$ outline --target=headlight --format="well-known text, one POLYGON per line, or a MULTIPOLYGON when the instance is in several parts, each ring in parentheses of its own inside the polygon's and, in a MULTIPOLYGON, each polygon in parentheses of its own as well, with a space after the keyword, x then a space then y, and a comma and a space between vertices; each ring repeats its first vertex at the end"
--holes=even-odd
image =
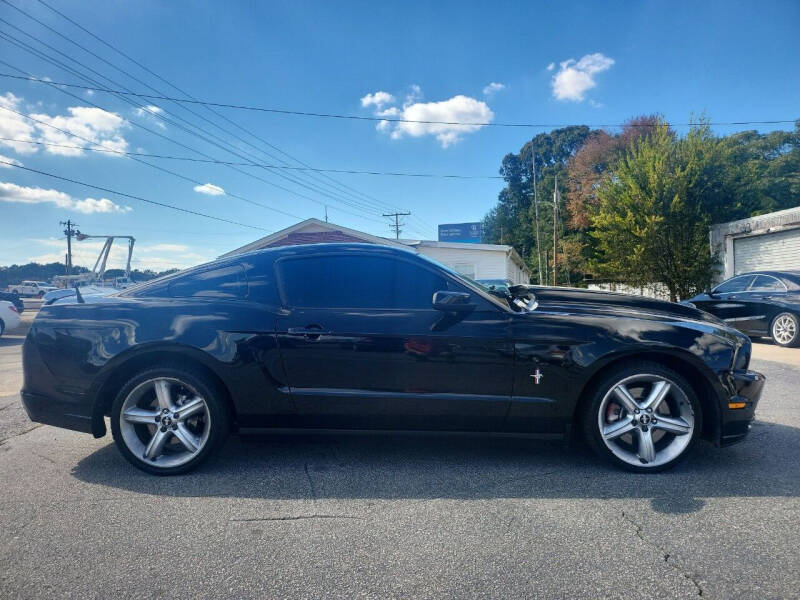
POLYGON ((738 346, 734 354, 733 365, 733 370, 744 370, 748 369, 751 352, 751 344, 748 338, 742 344, 738 346))

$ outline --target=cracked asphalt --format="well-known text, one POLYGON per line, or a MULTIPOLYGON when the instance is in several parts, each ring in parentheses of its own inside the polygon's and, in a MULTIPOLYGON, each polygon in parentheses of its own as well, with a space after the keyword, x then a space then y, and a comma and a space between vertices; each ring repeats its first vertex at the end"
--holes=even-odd
POLYGON ((230 438, 220 455, 192 475, 170 478, 151 477, 128 466, 108 439, 28 423, 17 397, 21 335, 0 338, 0 598, 125 598, 408 597, 679 598, 774 598, 797 597, 800 589, 800 393, 800 350, 766 349, 770 360, 754 359, 752 367, 768 375, 767 387, 749 440, 722 450, 705 444, 677 470, 655 475, 627 474, 605 466, 586 450, 520 440, 470 438, 303 436, 230 438))

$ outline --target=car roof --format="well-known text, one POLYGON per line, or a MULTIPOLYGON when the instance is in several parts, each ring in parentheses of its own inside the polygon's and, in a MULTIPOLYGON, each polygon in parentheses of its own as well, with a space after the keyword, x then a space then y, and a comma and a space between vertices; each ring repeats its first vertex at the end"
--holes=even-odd
POLYGON ((313 254, 331 252, 366 252, 388 254, 410 255, 417 256, 413 249, 399 248, 387 245, 367 243, 348 243, 321 243, 280 246, 255 250, 245 253, 228 256, 217 260, 221 262, 235 261, 245 257, 264 255, 272 255, 276 256, 313 254))
POLYGON ((775 277, 784 281, 784 283, 787 281, 796 286, 800 286, 800 270, 785 270, 781 271, 771 270, 763 270, 759 271, 754 271, 740 274, 730 278, 729 280, 738 277, 748 276, 765 275, 775 277))

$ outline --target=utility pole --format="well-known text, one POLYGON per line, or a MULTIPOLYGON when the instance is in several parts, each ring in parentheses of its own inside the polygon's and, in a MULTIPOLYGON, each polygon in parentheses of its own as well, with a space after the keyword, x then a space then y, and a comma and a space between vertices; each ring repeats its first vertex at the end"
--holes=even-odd
POLYGON ((559 196, 557 175, 556 173, 555 178, 553 201, 553 218, 554 222, 553 237, 554 254, 553 255, 553 285, 557 286, 557 249, 558 227, 559 196))
POLYGON ((401 230, 402 223, 400 223, 399 218, 402 216, 409 216, 412 212, 396 212, 398 213, 383 214, 384 217, 393 217, 395 221, 394 225, 390 226, 395 229, 396 239, 399 239, 399 237, 401 230))
POLYGON ((65 222, 62 221, 58 223, 61 225, 66 226, 64 233, 67 237, 67 246, 68 244, 66 260, 66 275, 72 275, 72 263, 71 240, 74 235, 76 235, 75 227, 78 227, 75 223, 69 220, 65 222))
POLYGON ((542 268, 542 257, 540 243, 540 230, 539 223, 538 200, 536 184, 535 154, 532 152, 532 169, 533 191, 533 196, 535 212, 536 244, 537 248, 539 283, 539 284, 544 286, 544 280, 542 268))
POLYGON ((328 220, 328 216, 327 205, 324 205, 325 211, 325 221, 327 224, 328 220))

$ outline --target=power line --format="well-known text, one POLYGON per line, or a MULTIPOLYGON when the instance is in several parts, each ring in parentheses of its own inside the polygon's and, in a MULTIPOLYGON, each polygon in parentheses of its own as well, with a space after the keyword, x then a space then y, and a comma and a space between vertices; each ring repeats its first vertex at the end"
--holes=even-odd
MULTIPOLYGON (((202 140, 233 154, 241 158, 245 158, 235 150, 231 150, 227 142, 167 110, 158 107, 158 111, 151 110, 152 107, 146 106, 132 101, 124 95, 117 96, 130 103, 154 117, 185 131, 190 134, 198 137, 202 140), (179 119, 188 125, 222 142, 228 147, 223 146, 165 117, 161 112, 165 112, 179 119)), ((99 85, 97 81, 79 72, 60 61, 48 56, 5 32, 0 32, 0 37, 50 63, 92 83, 99 85)), ((156 90, 139 79, 134 77, 51 27, 5 0, 2 1, 21 13, 79 48, 92 55, 150 88, 156 90)), ((332 195, 324 190, 302 182, 282 173, 273 173, 300 186, 344 204, 349 205, 358 210, 365 210, 364 206, 350 199, 332 195)), ((4 20, 0 20, 46 47, 117 86, 120 84, 53 47, 4 20)), ((324 203, 297 192, 264 179, 254 174, 229 166, 233 170, 298 196, 323 205, 324 203)), ((178 142, 169 137, 153 131, 135 122, 133 124, 149 132, 187 148, 207 158, 212 158, 206 154, 178 142)), ((378 219, 352 213, 343 209, 338 209, 343 212, 364 219, 380 223, 378 219)), ((219 128, 219 126, 209 121, 184 106, 184 109, 219 128)), ((56 85, 56 89, 73 97, 77 97, 56 85)), ((1 62, 17 71, 24 72, 3 61, 1 62)), ((100 108, 97 104, 86 101, 90 105, 100 108)), ((131 90, 122 86, 126 92, 131 90)), ((226 132, 247 143, 239 137, 226 132)), ((376 209, 375 215, 380 214, 376 209)))
MULTIPOLYGON (((42 0, 38 0, 41 4, 76 27, 129 61, 190 99, 195 100, 190 94, 159 75, 121 50, 101 38, 73 19, 42 0)), ((35 17, 5 0, 1 0, 17 11, 31 19, 120 72, 161 95, 161 91, 136 77, 126 70, 121 68, 62 34, 35 17)), ((321 171, 315 171, 320 174, 307 174, 309 178, 317 180, 321 177, 331 183, 319 182, 325 185, 334 185, 362 197, 379 206, 376 212, 388 209, 397 210, 393 206, 346 184, 342 183, 321 171)), ((221 113, 208 106, 203 106, 209 112, 265 145, 303 166, 313 170, 309 165, 286 152, 248 129, 241 126, 221 113)), ((285 166, 285 162, 266 151, 257 147, 241 137, 184 106, 179 106, 229 135, 262 153, 281 161, 285 166)), ((417 217, 415 217, 427 227, 434 228, 430 224, 417 217)))
MULTIPOLYGON (((232 166, 233 170, 252 177, 269 185, 322 205, 322 202, 313 198, 232 166)), ((94 142, 73 132, 62 129, 48 123, 6 107, 0 108, 16 114, 20 116, 84 141, 93 144, 94 142)), ((253 205, 301 220, 305 218, 294 214, 256 202, 243 196, 226 191, 225 195, 242 200, 253 205)), ((211 156, 133 121, 130 121, 133 125, 147 132, 163 138, 191 151, 211 159, 211 156)), ((160 171, 201 186, 204 183, 129 155, 130 159, 160 171)), ((59 91, 78 100, 100 109, 105 110, 97 104, 79 97, 66 90, 53 86, 59 91)), ((349 212, 343 209, 338 210, 359 218, 381 223, 380 220, 349 212)), ((21 72, 23 71, 1 60, 1 63, 21 72)), ((0 37, 4 37, 4 33, 0 32, 0 37)))
MULTIPOLYGON (((59 61, 50 57, 15 38, 6 32, 0 32, 0 39, 5 39, 12 44, 22 48, 44 60, 58 67, 73 73, 80 77, 89 81, 95 81, 59 61)), ((139 109, 145 110, 153 116, 181 129, 192 135, 198 137, 202 140, 233 154, 241 158, 242 155, 208 139, 202 135, 198 134, 152 110, 123 96, 119 97, 139 109)), ((300 182, 291 177, 280 173, 275 173, 279 176, 305 188, 323 195, 339 202, 352 206, 357 210, 365 210, 362 206, 353 203, 345 199, 341 199, 315 187, 300 182)), ((254 174, 250 173, 229 165, 230 168, 237 172, 256 179, 277 188, 297 196, 311 201, 321 205, 325 203, 265 179, 254 174)), ((204 153, 196 149, 181 143, 161 133, 152 130, 132 120, 133 125, 147 132, 172 142, 201 155, 211 159, 210 155, 204 153)), ((53 86, 61 92, 97 108, 104 109, 95 103, 82 99, 75 95, 57 86, 53 86)), ((380 221, 376 218, 372 218, 350 212, 343 209, 338 209, 343 212, 359 218, 369 220, 380 224, 380 221)), ((185 179, 186 178, 172 172, 140 160, 134 159, 141 163, 185 179)), ((74 62, 110 81, 113 81, 76 60, 70 57, 66 57, 74 62)), ((4 61, 0 60, 0 63, 4 64, 18 71, 25 72, 9 64, 4 61)), ((202 131, 202 129, 175 115, 190 126, 202 131)), ((259 206, 287 214, 289 214, 284 211, 261 205, 259 206)), ((52 49, 49 45, 40 41, 38 42, 52 49)), ((301 218, 294 215, 289 215, 295 218, 301 218)), ((228 195, 236 197, 233 193, 228 195)), ((246 203, 252 201, 245 199, 246 203)), ((57 49, 52 50, 61 53, 57 49)), ((22 32, 31 37, 28 33, 22 32)), ((169 111, 164 111, 170 114, 169 111)))
POLYGON ((421 173, 381 171, 366 171, 342 169, 325 169, 305 167, 296 167, 263 163, 227 161, 168 155, 121 151, 98 147, 77 146, 23 139, 0 137, 0 141, 40 145, 47 147, 62 148, 112 154, 124 156, 136 156, 140 157, 223 165, 252 166, 291 170, 323 172, 329 172, 343 174, 394 176, 421 178, 477 179, 503 179, 502 176, 421 173))
POLYGON ((166 208, 185 213, 235 225, 267 232, 271 232, 272 230, 223 218, 161 202, 122 192, 50 173, 34 169, 0 159, 0 163, 9 166, 63 181, 127 198, 166 208))
MULTIPOLYGON (((168 96, 125 91, 99 87, 94 87, 62 82, 55 82, 38 78, 17 76, 6 73, 0 73, 0 77, 22 80, 38 83, 52 83, 59 86, 70 87, 86 90, 137 97, 153 100, 163 100, 172 102, 201 105, 212 107, 291 115, 362 121, 384 121, 398 123, 427 124, 439 124, 444 125, 519 128, 557 128, 571 126, 575 123, 517 123, 420 120, 386 117, 379 117, 303 111, 271 108, 248 105, 179 98, 168 96)), ((780 119, 778 120, 753 120, 709 122, 711 126, 762 125, 795 123, 797 119, 780 119)), ((592 128, 641 127, 652 127, 652 124, 638 123, 614 123, 610 124, 585 124, 592 128)), ((698 124, 691 122, 665 122, 671 126, 692 126, 698 124)))
MULTIPOLYGON (((41 125, 48 127, 65 134, 80 139, 89 143, 93 143, 92 141, 72 132, 58 127, 7 107, 0 106, 0 110, 6 110, 41 125)), ((297 219, 303 219, 303 217, 259 203, 243 196, 226 191, 223 191, 225 195, 238 199, 253 205, 297 219)), ((130 159, 194 184, 203 186, 203 182, 180 174, 170 170, 147 162, 130 155, 130 159)))

